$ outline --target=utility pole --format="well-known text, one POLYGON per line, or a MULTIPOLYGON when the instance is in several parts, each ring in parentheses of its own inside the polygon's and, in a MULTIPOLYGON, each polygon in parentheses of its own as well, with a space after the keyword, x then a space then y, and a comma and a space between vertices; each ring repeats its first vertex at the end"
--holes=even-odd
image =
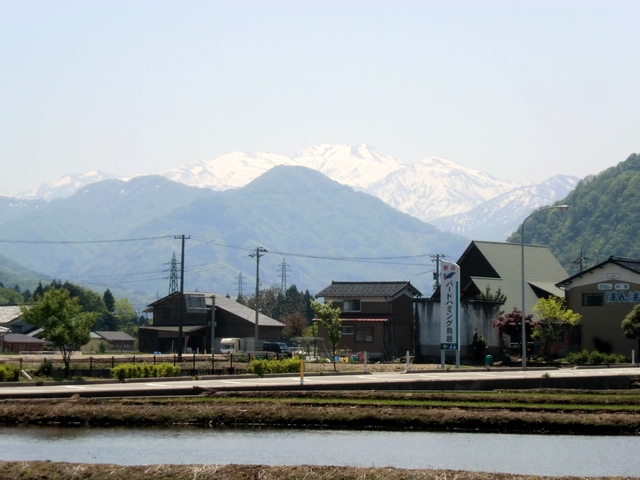
POLYGON ((212 300, 211 313, 211 320, 210 347, 210 351, 213 356, 214 354, 214 350, 215 328, 215 295, 210 296, 212 300))
POLYGON ((440 283, 440 260, 446 258, 446 255, 442 254, 432 254, 431 256, 430 254, 431 260, 436 262, 436 268, 434 274, 433 272, 434 286, 434 291, 439 287, 440 283))
POLYGON ((186 239, 190 239, 190 236, 186 236, 184 234, 173 237, 181 240, 181 264, 180 273, 180 314, 179 318, 178 347, 178 361, 182 361, 182 354, 184 349, 183 332, 183 321, 185 305, 184 290, 184 269, 185 243, 186 239))
POLYGON ((256 257, 256 278, 255 301, 255 323, 254 346, 254 350, 258 350, 259 328, 259 259, 262 255, 263 257, 262 252, 267 252, 267 250, 262 247, 257 247, 254 253, 250 254, 250 257, 256 257))
POLYGON ((287 273, 290 273, 290 270, 288 269, 288 265, 283 257, 283 260, 278 270, 279 273, 281 278, 281 282, 280 289, 283 294, 286 292, 287 286, 287 273))
POLYGON ((584 270, 586 263, 589 259, 583 256, 583 249, 581 248, 580 252, 580 256, 571 263, 580 270, 578 271, 581 272, 584 270))

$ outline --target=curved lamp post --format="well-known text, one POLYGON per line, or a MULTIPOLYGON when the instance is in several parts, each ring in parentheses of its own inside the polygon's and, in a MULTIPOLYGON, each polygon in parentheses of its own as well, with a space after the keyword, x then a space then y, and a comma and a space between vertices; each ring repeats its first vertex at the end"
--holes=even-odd
POLYGON ((551 206, 540 209, 533 212, 523 220, 521 227, 521 284, 522 288, 521 311, 522 342, 522 369, 526 371, 526 329, 525 320, 526 316, 525 309, 525 265, 524 242, 524 229, 525 223, 529 218, 538 213, 554 209, 565 211, 570 207, 567 205, 559 205, 557 206, 551 206))

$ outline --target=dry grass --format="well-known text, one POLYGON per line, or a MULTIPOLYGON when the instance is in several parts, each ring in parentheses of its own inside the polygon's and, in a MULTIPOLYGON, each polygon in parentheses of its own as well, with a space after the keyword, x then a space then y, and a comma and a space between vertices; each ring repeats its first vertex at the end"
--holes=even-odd
MULTIPOLYGON (((0 478, 20 480, 42 479, 53 480, 79 480, 83 479, 100 480, 222 480, 398 480, 511 480, 534 480, 551 477, 443 470, 412 470, 392 468, 370 468, 315 466, 281 466, 273 467, 258 465, 168 465, 130 466, 37 462, 0 462, 0 478)), ((615 478, 619 480, 634 477, 600 477, 604 478, 615 478)), ((559 479, 573 479, 582 477, 553 477, 559 479)))
MULTIPOLYGON (((465 394, 368 392, 270 392, 252 393, 246 392, 241 394, 213 393, 211 398, 203 397, 176 399, 130 399, 118 400, 73 398, 69 400, 48 401, 0 401, 0 425, 42 425, 121 426, 172 426, 189 425, 222 428, 259 426, 277 428, 385 429, 394 430, 408 429, 428 431, 462 431, 640 435, 640 413, 637 409, 638 394, 604 395, 602 404, 572 404, 570 393, 563 396, 566 410, 544 402, 558 401, 557 394, 536 394, 536 404, 527 403, 528 396, 520 397, 510 392, 502 396, 503 403, 495 405, 495 396, 489 394, 469 393, 465 394)), ((594 402, 593 395, 573 394, 573 396, 594 402)))

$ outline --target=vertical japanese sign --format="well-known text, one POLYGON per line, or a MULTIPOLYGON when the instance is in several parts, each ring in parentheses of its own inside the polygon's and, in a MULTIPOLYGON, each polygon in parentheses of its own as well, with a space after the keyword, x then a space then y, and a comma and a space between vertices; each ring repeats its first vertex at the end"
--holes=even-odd
POLYGON ((460 269, 458 265, 451 262, 443 261, 440 288, 441 322, 441 350, 459 350, 460 336, 459 316, 460 316, 459 300, 460 282, 460 269))

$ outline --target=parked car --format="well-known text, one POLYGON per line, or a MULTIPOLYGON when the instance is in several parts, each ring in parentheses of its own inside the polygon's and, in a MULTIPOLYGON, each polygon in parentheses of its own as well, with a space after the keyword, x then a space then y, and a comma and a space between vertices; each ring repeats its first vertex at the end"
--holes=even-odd
POLYGON ((284 355, 290 357, 292 356, 289 347, 286 343, 282 342, 263 342, 263 350, 267 352, 271 352, 284 355))

